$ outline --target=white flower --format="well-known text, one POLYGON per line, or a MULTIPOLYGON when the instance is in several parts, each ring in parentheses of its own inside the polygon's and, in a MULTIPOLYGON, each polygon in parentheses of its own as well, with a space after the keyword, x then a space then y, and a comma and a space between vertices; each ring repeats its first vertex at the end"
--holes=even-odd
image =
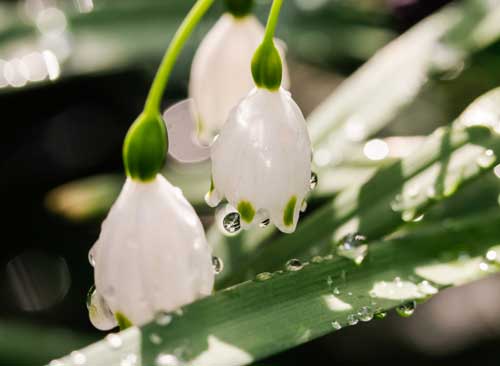
MULTIPOLYGON (((251 71, 251 61, 255 51, 262 41, 264 33, 264 28, 257 19, 252 15, 237 18, 226 12, 218 21, 205 37, 197 51, 192 64, 189 92, 190 97, 194 99, 197 107, 200 139, 206 143, 210 143, 226 121, 230 111, 237 105, 239 101, 249 93, 254 86, 251 71)), ((289 79, 286 64, 283 61, 283 80, 282 85, 287 89, 289 85, 289 79)), ((278 47, 282 60, 285 60, 283 47, 278 47)))
POLYGON ((211 149, 213 184, 207 198, 209 204, 215 207, 225 195, 230 204, 239 211, 242 227, 248 226, 255 221, 263 221, 269 218, 281 231, 289 233, 294 231, 298 220, 300 210, 305 197, 310 189, 311 171, 311 144, 304 118, 300 110, 287 91, 281 88, 275 91, 256 87, 231 113, 226 123, 211 149))
POLYGON ((129 320, 135 325, 141 325, 152 319, 159 311, 172 311, 212 292, 214 280, 214 271, 212 265, 211 249, 206 239, 202 225, 193 208, 185 198, 179 188, 173 187, 162 175, 158 175, 150 182, 139 182, 128 178, 117 200, 103 223, 100 236, 92 251, 97 295, 101 296, 115 317, 123 317, 129 320))

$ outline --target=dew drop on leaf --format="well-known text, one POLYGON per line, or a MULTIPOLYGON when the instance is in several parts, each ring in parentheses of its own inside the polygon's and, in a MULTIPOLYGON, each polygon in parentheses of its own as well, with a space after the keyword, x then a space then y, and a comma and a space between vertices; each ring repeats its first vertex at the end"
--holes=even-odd
POLYGON ((263 273, 259 273, 256 277, 256 280, 261 282, 266 281, 272 278, 274 276, 269 272, 261 272, 263 273))
POLYGON ((343 238, 337 246, 337 253, 338 255, 349 259, 353 261, 359 266, 364 260, 368 252, 368 245, 365 244, 367 238, 357 233, 353 234, 349 234, 343 238))
POLYGON ((333 329, 338 330, 340 330, 342 328, 341 324, 337 321, 333 321, 331 324, 333 329))
POLYGON ((149 339, 151 343, 157 345, 161 344, 163 340, 162 340, 161 336, 156 333, 152 333, 149 335, 149 339))
POLYGON ((160 312, 156 314, 155 320, 156 324, 160 326, 165 326, 171 323, 172 319, 172 316, 169 314, 165 312, 160 312))
POLYGON ((351 314, 347 316, 347 321, 350 326, 358 324, 359 320, 356 315, 357 314, 351 314))
POLYGON ((301 270, 304 266, 300 260, 298 259, 290 259, 290 260, 286 262, 285 267, 287 271, 297 271, 301 270))
POLYGON ((366 307, 362 307, 358 312, 358 319, 364 322, 368 322, 372 320, 374 315, 372 310, 368 307, 364 306, 366 307))
POLYGON ((396 312, 402 317, 410 317, 414 312, 416 308, 416 302, 414 301, 410 301, 396 307, 396 312))

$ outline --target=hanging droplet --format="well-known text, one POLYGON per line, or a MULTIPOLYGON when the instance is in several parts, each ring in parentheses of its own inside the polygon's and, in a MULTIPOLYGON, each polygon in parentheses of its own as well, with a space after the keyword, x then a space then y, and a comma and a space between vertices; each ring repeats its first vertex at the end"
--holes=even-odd
POLYGON ((318 181, 318 176, 315 172, 311 172, 310 183, 310 189, 313 190, 317 187, 318 181))
POLYGON ((231 234, 233 234, 237 232, 241 229, 240 216, 238 212, 234 212, 227 214, 223 219, 223 226, 226 231, 231 234))
POLYGON ((417 284, 418 291, 426 296, 429 296, 437 294, 439 290, 428 281, 426 280, 424 280, 417 284))
POLYGON ((359 310, 357 315, 358 315, 359 320, 363 321, 364 322, 368 322, 372 320, 374 315, 371 309, 370 308, 365 306, 366 307, 363 307, 359 310))
POLYGON ((492 263, 496 263, 497 261, 498 256, 497 251, 493 250, 488 250, 488 251, 485 256, 488 261, 492 263))
POLYGON ((356 315, 357 314, 351 314, 347 316, 347 321, 350 326, 358 324, 359 320, 356 315))
POLYGON ((219 274, 223 271, 224 267, 224 264, 221 258, 220 258, 216 256, 212 256, 212 264, 214 272, 217 276, 219 274))
POLYGON ((258 225, 262 228, 267 227, 270 223, 270 219, 268 218, 264 220, 258 225))
POLYGON ((290 260, 286 262, 285 267, 287 271, 297 271, 301 270, 304 266, 300 260, 298 259, 290 259, 290 260))
POLYGON ((259 273, 256 277, 256 280, 261 282, 266 281, 272 278, 274 276, 269 272, 261 272, 263 273, 259 273))
POLYGON ((338 330, 340 330, 342 328, 341 324, 337 321, 333 321, 331 324, 333 329, 338 330))
POLYGON ((123 345, 123 341, 120 335, 115 333, 110 333, 105 338, 110 347, 114 349, 118 349, 123 345))
POLYGON ((416 308, 416 302, 414 301, 410 301, 396 307, 396 311, 398 314, 399 315, 403 317, 410 317, 414 312, 416 308))
POLYGON ((93 248, 89 251, 88 255, 88 259, 89 263, 92 267, 95 267, 95 260, 93 248))
POLYGON ((368 252, 368 245, 364 244, 367 238, 359 234, 355 233, 353 234, 349 234, 343 238, 337 247, 337 255, 353 260, 358 266, 362 263, 366 256, 368 252))
POLYGON ((302 204, 300 210, 302 213, 306 211, 308 206, 307 201, 304 199, 302 202, 302 204))
POLYGON ((387 312, 383 311, 378 311, 374 314, 374 318, 379 319, 385 319, 387 315, 387 312))
POLYGON ((155 365, 158 366, 179 366, 180 364, 178 358, 173 355, 170 354, 160 353, 157 357, 155 361, 155 365))
POLYGON ((162 312, 157 313, 155 320, 156 324, 160 326, 165 326, 171 323, 172 319, 172 316, 168 313, 162 311, 162 312))

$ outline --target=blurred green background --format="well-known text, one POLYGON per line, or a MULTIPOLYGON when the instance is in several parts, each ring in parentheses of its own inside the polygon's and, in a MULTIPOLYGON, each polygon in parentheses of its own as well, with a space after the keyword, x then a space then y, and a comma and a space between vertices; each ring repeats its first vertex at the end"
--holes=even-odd
MULTIPOLYGON (((0 366, 39 365, 104 337, 88 321, 85 298, 94 278, 87 260, 88 251, 98 235, 101 221, 121 184, 121 144, 129 125, 141 110, 149 84, 171 36, 193 2, 182 0, 78 0, 70 1, 42 0, 4 1, 0 2, 0 151, 2 214, 2 266, 0 312, 0 366), (69 191, 57 187, 74 181, 80 182, 69 191)), ((411 319, 402 319, 392 315, 385 320, 350 327, 264 361, 268 366, 318 364, 367 365, 375 363, 417 365, 429 364, 456 365, 480 362, 484 365, 498 365, 500 361, 500 280, 494 277, 464 287, 450 290, 423 305, 411 319)), ((287 43, 293 95, 306 115, 380 48, 449 1, 439 0, 287 0, 284 7, 277 35, 287 43)), ((475 97, 500 84, 500 41, 471 56, 460 68, 438 76, 425 86, 414 101, 381 132, 379 136, 428 134, 438 126, 454 119, 475 97)), ((190 63, 197 44, 223 10, 222 1, 217 1, 207 18, 195 32, 176 68, 165 99, 165 107, 186 97, 190 63)), ((206 168, 172 166, 168 172, 177 184, 191 187, 201 174, 207 180, 206 168)), ((499 183, 491 178, 490 184, 480 186, 495 205, 499 183)), ((270 1, 260 0, 255 7, 258 18, 264 20, 270 1)), ((200 212, 208 226, 213 212, 199 204, 200 212)), ((185 193, 193 199, 205 188, 198 186, 185 193)), ((458 204, 465 201, 475 188, 471 187, 462 194, 458 204)))

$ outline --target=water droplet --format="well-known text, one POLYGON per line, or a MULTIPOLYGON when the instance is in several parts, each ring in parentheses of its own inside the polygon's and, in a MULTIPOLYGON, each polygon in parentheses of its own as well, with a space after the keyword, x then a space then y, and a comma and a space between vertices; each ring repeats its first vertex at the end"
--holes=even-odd
POLYGON ((179 366, 180 364, 179 360, 175 356, 170 354, 160 353, 157 357, 155 361, 156 366, 179 366))
POLYGON ((285 267, 287 271, 297 271, 301 270, 304 266, 300 260, 298 259, 290 259, 290 260, 286 262, 285 267))
POLYGON ((52 360, 49 364, 49 366, 64 366, 64 363, 62 361, 58 360, 52 360))
POLYGON ((163 340, 162 340, 161 336, 156 333, 151 333, 149 336, 149 338, 150 342, 156 345, 157 345, 161 344, 163 340))
POLYGON ((106 336, 106 340, 110 347, 114 349, 118 349, 124 344, 120 335, 113 333, 111 333, 106 336))
POLYGON ((412 220, 414 222, 419 222, 423 220, 424 216, 424 214, 421 214, 421 215, 417 217, 412 220))
POLYGON ((340 295, 340 291, 336 286, 333 290, 333 294, 336 295, 340 295))
POLYGON ((368 252, 368 245, 364 244, 366 240, 366 237, 356 233, 352 234, 349 234, 343 238, 337 247, 337 255, 353 260, 358 266, 362 263, 366 256, 368 252))
POLYGON ((264 220, 258 225, 262 228, 267 227, 270 223, 270 219, 268 218, 264 220))
POLYGON ((489 264, 483 261, 479 263, 479 267, 481 271, 485 272, 489 272, 490 268, 489 264))
POLYGON ((378 319, 385 319, 387 315, 387 312, 383 311, 377 311, 374 315, 375 318, 378 319))
POLYGON ((169 314, 165 312, 160 312, 156 315, 155 320, 156 324, 160 326, 166 326, 171 323, 172 319, 172 316, 169 314))
POLYGON ((308 205, 306 200, 304 199, 302 202, 302 204, 300 210, 301 212, 305 212, 307 209, 308 205))
POLYGON ((323 262, 324 261, 323 257, 319 256, 314 256, 311 260, 311 262, 315 264, 319 264, 323 262))
POLYGON ((89 252, 88 254, 88 258, 89 264, 93 267, 95 267, 95 259, 93 251, 93 247, 89 252))
POLYGON ((416 302, 414 301, 410 301, 396 307, 396 311, 398 314, 399 315, 403 317, 409 317, 414 313, 416 306, 416 302))
POLYGON ((216 256, 212 256, 212 264, 214 272, 217 276, 219 274, 223 271, 224 267, 224 264, 221 258, 220 258, 216 256))
POLYGON ((72 351, 70 355, 71 360, 74 365, 85 365, 86 363, 86 356, 82 353, 78 351, 72 351))
POLYGON ((486 258, 489 262, 496 263, 498 256, 496 251, 494 250, 488 250, 488 252, 486 254, 486 258))
POLYGON ((331 324, 333 329, 338 330, 340 330, 342 328, 341 324, 337 321, 333 321, 331 324))
POLYGON ((347 316, 347 321, 350 326, 358 324, 359 320, 356 315, 357 314, 351 314, 347 316))
POLYGON ((372 320, 374 315, 371 309, 370 308, 365 306, 366 307, 363 307, 359 310, 357 315, 358 315, 359 320, 363 321, 364 322, 368 322, 372 320))
POLYGON ((184 315, 184 310, 181 308, 179 308, 175 310, 174 313, 175 315, 180 317, 184 315))
POLYGON ((261 282, 266 281, 272 278, 274 276, 269 272, 261 272, 263 273, 259 273, 256 277, 256 280, 261 282))
POLYGON ((496 159, 496 157, 493 151, 494 150, 489 149, 485 150, 480 156, 479 155, 476 161, 479 166, 486 169, 490 167, 495 163, 496 159))
POLYGON ((131 354, 126 355, 121 361, 120 366, 136 366, 138 358, 136 354, 131 353, 131 354))
POLYGON ((417 211, 414 209, 406 209, 408 210, 404 210, 401 215, 401 219, 405 222, 412 222, 416 221, 416 218, 418 218, 417 211))
POLYGON ((240 216, 238 212, 234 212, 227 214, 223 219, 223 227, 228 233, 233 234, 237 232, 241 229, 240 216))
POLYGON ((333 285, 333 280, 331 276, 328 276, 326 281, 328 286, 331 287, 332 283, 333 285))
POLYGON ((315 172, 311 172, 310 183, 310 189, 313 190, 317 187, 318 181, 318 176, 315 172))

